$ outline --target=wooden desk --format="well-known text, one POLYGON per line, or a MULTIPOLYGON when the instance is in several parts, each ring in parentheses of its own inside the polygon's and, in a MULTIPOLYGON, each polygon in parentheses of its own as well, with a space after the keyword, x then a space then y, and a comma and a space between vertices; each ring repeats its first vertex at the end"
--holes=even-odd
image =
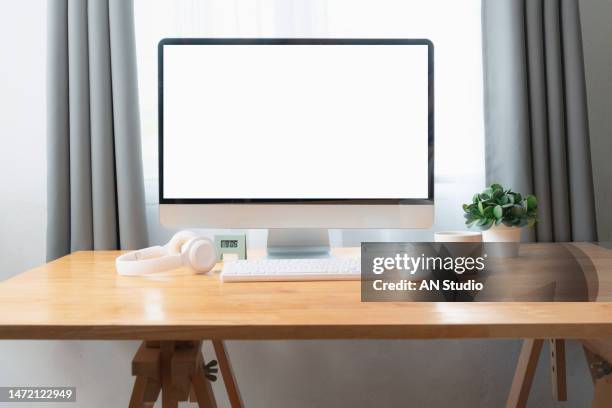
MULTIPOLYGON (((124 277, 116 275, 114 263, 119 251, 99 251, 95 252, 79 252, 23 273, 0 283, 0 339, 140 339, 150 341, 188 341, 240 339, 419 339, 442 338, 516 338, 539 339, 590 338, 612 337, 612 302, 552 303, 360 303, 360 283, 356 281, 311 282, 221 283, 217 271, 209 275, 195 275, 186 269, 143 277, 124 277)), ((572 244, 588 256, 600 276, 600 295, 612 293, 612 251, 590 244, 572 244)), ((522 246, 521 251, 536 251, 550 244, 522 246)), ((341 255, 354 255, 356 249, 340 250, 341 255)))

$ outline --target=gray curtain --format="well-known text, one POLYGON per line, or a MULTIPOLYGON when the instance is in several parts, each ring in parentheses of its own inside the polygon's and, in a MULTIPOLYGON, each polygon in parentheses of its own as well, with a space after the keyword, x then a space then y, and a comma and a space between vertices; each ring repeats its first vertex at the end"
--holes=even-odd
POLYGON ((73 251, 91 249, 133 248, 146 246, 147 239, 141 153, 135 46, 132 0, 48 0, 48 116, 47 120, 48 154, 47 188, 48 192, 47 259, 51 260, 73 251))
POLYGON ((486 165, 487 182, 499 182, 521 192, 536 194, 540 204, 539 214, 540 222, 533 237, 539 241, 583 241, 596 240, 595 212, 586 100, 586 90, 578 0, 482 0, 486 165))

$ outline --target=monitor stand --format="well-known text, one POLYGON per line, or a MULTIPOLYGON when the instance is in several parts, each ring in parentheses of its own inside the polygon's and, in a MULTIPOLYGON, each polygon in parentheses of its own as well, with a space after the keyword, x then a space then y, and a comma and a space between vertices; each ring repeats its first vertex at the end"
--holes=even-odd
POLYGON ((329 231, 326 229, 269 229, 267 241, 267 254, 269 258, 311 258, 326 257, 330 256, 329 231))

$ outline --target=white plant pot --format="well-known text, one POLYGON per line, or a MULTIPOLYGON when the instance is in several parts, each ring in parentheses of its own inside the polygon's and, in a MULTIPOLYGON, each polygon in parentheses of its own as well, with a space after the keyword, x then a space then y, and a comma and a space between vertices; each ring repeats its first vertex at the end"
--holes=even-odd
POLYGON ((439 231, 434 234, 434 238, 436 243, 440 244, 440 248, 444 248, 452 257, 474 257, 481 256, 483 248, 481 232, 467 231, 439 231))
POLYGON ((494 225, 487 230, 482 232, 484 242, 520 242, 521 227, 509 227, 502 224, 498 226, 494 225))
POLYGON ((435 242, 482 242, 482 232, 464 231, 441 231, 434 234, 434 238, 435 242))
POLYGON ((519 247, 521 232, 521 227, 510 227, 503 225, 494 226, 482 232, 483 240, 485 243, 485 252, 490 256, 501 258, 509 258, 518 257, 519 253, 519 247), (486 244, 490 242, 490 246, 486 244))

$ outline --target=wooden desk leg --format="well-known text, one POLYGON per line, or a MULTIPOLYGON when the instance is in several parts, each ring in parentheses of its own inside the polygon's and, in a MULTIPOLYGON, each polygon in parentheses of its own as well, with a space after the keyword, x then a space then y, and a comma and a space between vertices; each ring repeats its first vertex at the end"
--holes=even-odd
POLYGON ((506 406, 508 408, 521 408, 526 406, 530 390, 532 384, 543 343, 543 339, 525 339, 518 359, 514 377, 506 406))
POLYGON ((233 372, 223 341, 217 340, 213 340, 212 342, 218 362, 230 403, 232 408, 241 408, 244 406, 242 400, 233 372))
POLYGON ((135 382, 129 404, 129 408, 154 408, 154 402, 159 394, 160 388, 159 384, 151 381, 151 379, 141 376, 137 376, 135 382))
POLYGON ((175 341, 162 341, 160 344, 160 359, 161 357, 160 366, 161 373, 162 395, 162 408, 178 408, 178 402, 175 397, 173 391, 173 382, 171 372, 171 361, 175 346, 175 341))
POLYGON ((132 393, 129 404, 129 408, 142 408, 144 404, 144 396, 147 379, 141 376, 137 376, 133 388, 132 393))
POLYGON ((216 401, 209 381, 205 378, 202 370, 198 370, 192 378, 192 388, 194 392, 197 401, 200 408, 217 408, 216 401))
POLYGON ((594 397, 592 405, 593 408, 608 408, 612 406, 612 374, 607 375, 607 376, 597 379, 595 383, 595 388, 594 397))
POLYGON ((582 346, 588 363, 590 373, 595 387, 592 405, 593 408, 608 408, 612 406, 612 365, 600 356, 592 352, 586 347, 582 346))
POLYGON ((566 367, 565 350, 565 341, 562 339, 550 339, 550 358, 551 378, 553 398, 557 401, 567 401, 566 367))
POLYGON ((597 356, 587 348, 588 347, 583 346, 583 349, 591 377, 594 386, 596 384, 597 376, 595 365, 598 360, 597 356))
MULTIPOLYGON (((161 390, 163 408, 177 408, 179 401, 191 399, 197 401, 200 408, 216 408, 216 403, 210 382, 205 376, 204 370, 205 362, 201 350, 201 341, 161 341, 159 342, 143 342, 132 361, 132 373, 136 378, 130 402, 129 408, 143 408, 151 406, 157 399, 161 390)), ((243 404, 223 341, 214 340, 213 345, 230 403, 232 408, 242 408, 243 404)))
POLYGON ((159 345, 150 347, 144 341, 139 348, 132 361, 132 374, 136 377, 129 405, 130 408, 139 408, 152 407, 154 403, 157 399, 161 389, 160 374, 160 354, 159 345))

